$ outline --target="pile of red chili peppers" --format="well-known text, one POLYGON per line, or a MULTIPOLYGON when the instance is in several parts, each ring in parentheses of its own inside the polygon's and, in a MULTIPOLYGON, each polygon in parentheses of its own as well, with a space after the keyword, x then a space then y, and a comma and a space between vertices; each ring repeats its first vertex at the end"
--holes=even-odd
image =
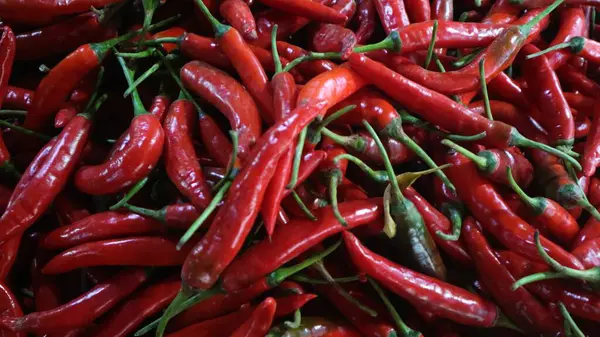
POLYGON ((596 23, 596 0, 0 0, 0 336, 96 337, 161 336, 176 337, 340 337, 599 336, 600 312, 600 163, 600 26, 596 23))

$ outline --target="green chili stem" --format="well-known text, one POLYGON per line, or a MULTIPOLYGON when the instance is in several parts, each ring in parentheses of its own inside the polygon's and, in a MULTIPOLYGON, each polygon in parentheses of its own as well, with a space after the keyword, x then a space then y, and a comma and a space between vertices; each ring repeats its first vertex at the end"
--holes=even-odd
POLYGON ((384 165, 393 189, 392 191, 396 194, 396 197, 400 200, 404 200, 405 198, 402 193, 398 184, 395 173, 393 167, 386 150, 381 140, 375 131, 372 127, 367 121, 362 121, 365 127, 369 133, 376 143, 379 150, 383 159, 384 165))
POLYGON ((284 326, 289 329, 296 329, 300 327, 302 321, 302 317, 300 309, 298 309, 294 312, 293 319, 295 320, 291 321, 284 321, 284 326))
POLYGON ((486 49, 482 48, 478 48, 473 52, 464 56, 457 60, 453 62, 452 63, 453 66, 457 68, 461 68, 469 64, 486 49))
POLYGON ((292 190, 291 194, 298 205, 305 215, 312 221, 316 221, 317 219, 316 217, 304 203, 300 196, 299 196, 295 190, 292 190))
POLYGON ((493 121, 493 117, 491 109, 487 86, 485 75, 485 58, 482 58, 479 63, 479 66, 480 78, 482 94, 484 101, 485 112, 488 119, 492 121, 493 121))
POLYGON ((440 72, 445 73, 446 71, 446 70, 440 59, 436 56, 438 55, 433 55, 434 61, 437 67, 439 68, 440 72))
POLYGON ((282 72, 282 65, 277 48, 276 44, 277 36, 278 26, 279 25, 275 24, 272 29, 271 36, 271 46, 274 63, 275 69, 275 74, 282 72))
POLYGON ((325 250, 321 252, 317 253, 297 264, 292 266, 280 268, 274 271, 267 276, 268 283, 274 287, 280 284, 288 278, 320 261, 332 253, 342 244, 341 240, 325 250))
POLYGON ((347 136, 339 135, 324 127, 321 131, 324 135, 332 140, 337 144, 347 147, 353 148, 352 143, 352 137, 347 136))
MULTIPOLYGON (((292 280, 305 283, 314 284, 329 284, 330 282, 323 280, 311 278, 301 275, 296 275, 291 278, 292 280)), ((335 283, 345 283, 356 282, 361 280, 361 276, 352 276, 348 277, 334 278, 335 283)))
POLYGON ((293 162, 292 170, 291 174, 290 181, 287 186, 288 189, 294 189, 298 181, 299 169, 301 161, 302 154, 308 130, 308 127, 305 127, 301 132, 299 136, 294 155, 293 162))
POLYGON ((220 22, 215 18, 207 7, 202 0, 194 0, 204 15, 209 21, 210 22, 216 37, 218 38, 224 34, 232 28, 231 26, 223 24, 220 22))
POLYGON ((161 318, 158 324, 155 336, 158 337, 163 337, 167 325, 169 320, 176 315, 175 313, 183 304, 188 298, 189 300, 190 295, 183 291, 180 291, 167 308, 161 318))
POLYGON ((343 227, 347 227, 348 225, 347 221, 344 219, 339 210, 337 192, 338 186, 341 182, 340 180, 342 173, 336 168, 333 172, 329 173, 329 185, 330 199, 332 208, 334 215, 343 227))
POLYGON ((121 208, 131 200, 147 183, 149 179, 150 178, 146 177, 136 183, 127 193, 124 197, 115 204, 109 207, 109 210, 113 211, 121 208))
POLYGON ((582 170, 581 164, 574 158, 563 152, 547 145, 542 143, 531 140, 527 138, 520 134, 514 127, 511 133, 510 145, 515 146, 525 147, 538 149, 544 151, 562 159, 568 162, 580 171, 582 170))
POLYGON ((155 54, 155 50, 152 48, 139 52, 129 53, 122 53, 120 52, 114 54, 118 56, 125 58, 131 58, 135 59, 151 57, 155 54))
POLYGON ((228 163, 227 169, 223 178, 213 186, 212 190, 215 191, 219 190, 226 182, 230 181, 234 178, 237 173, 235 166, 237 159, 238 147, 239 143, 239 139, 237 131, 230 130, 229 133, 232 140, 232 151, 230 159, 228 163))
POLYGON ((153 74, 160 68, 161 62, 157 62, 159 63, 156 63, 136 79, 127 89, 124 93, 123 97, 125 98, 131 94, 141 83, 153 74))
POLYGON ((561 313, 565 319, 566 322, 569 326, 574 337, 585 337, 585 335, 578 326, 577 324, 572 317, 565 306, 562 302, 558 302, 558 306, 561 313))
POLYGON ((121 206, 132 212, 142 216, 151 218, 156 220, 160 222, 164 222, 165 220, 165 214, 164 210, 154 210, 140 207, 128 204, 129 203, 125 203, 121 206))
POLYGON ((457 241, 460 237, 462 226, 462 219, 461 212, 455 207, 451 205, 445 205, 440 208, 442 208, 442 212, 447 216, 450 221, 452 225, 452 230, 451 234, 447 234, 441 231, 436 231, 436 235, 441 238, 448 241, 457 241))
POLYGON ((565 48, 570 48, 572 53, 577 54, 584 48, 585 42, 585 38, 577 36, 570 39, 569 41, 558 44, 555 45, 535 53, 530 54, 526 56, 526 59, 530 59, 535 58, 553 51, 558 50, 565 48))
POLYGON ((520 198, 524 203, 528 205, 531 209, 538 210, 540 207, 536 200, 525 193, 525 192, 518 184, 514 179, 513 175, 512 174, 512 169, 509 167, 507 167, 507 175, 508 181, 510 186, 513 190, 520 198))
MULTIPOLYGON (((143 104, 139 95, 138 91, 134 88, 132 95, 132 100, 134 108, 134 115, 137 116, 142 115, 148 113, 143 104)), ((124 58, 117 56, 118 61, 121 66, 129 87, 133 87, 133 77, 136 71, 131 69, 126 65, 124 58)))
POLYGON ((560 272, 541 272, 539 273, 531 274, 520 279, 514 283, 511 287, 512 290, 515 290, 519 288, 528 284, 533 283, 540 281, 544 281, 552 279, 566 278, 569 277, 560 272))
POLYGON ((428 69, 432 59, 434 50, 435 48, 435 42, 437 37, 438 25, 438 20, 434 20, 433 24, 432 37, 430 43, 428 47, 427 54, 424 66, 425 69, 428 69))
POLYGON ((383 290, 373 278, 368 277, 369 282, 376 292, 381 299, 391 315, 393 319, 396 326, 404 337, 417 337, 421 336, 421 333, 414 330, 407 326, 400 316, 395 308, 383 290))
POLYGON ((331 123, 347 113, 353 110, 358 106, 354 105, 349 105, 347 106, 342 108, 336 111, 327 117, 320 123, 318 125, 314 130, 313 133, 316 135, 320 134, 322 130, 326 127, 331 123))
POLYGON ((2 115, 9 116, 26 116, 27 112, 26 110, 21 110, 3 109, 5 110, 0 110, 0 116, 4 116, 2 115))
POLYGON ((334 158, 333 162, 336 163, 342 160, 347 160, 351 162, 356 165, 371 178, 375 181, 379 183, 385 183, 389 182, 389 178, 386 171, 376 171, 369 167, 365 162, 358 158, 352 155, 348 154, 340 154, 334 158))
POLYGON ((447 139, 443 139, 440 143, 454 150, 462 155, 466 157, 470 160, 475 163, 478 168, 485 171, 489 164, 487 158, 481 157, 476 154, 457 144, 447 139))
POLYGON ((545 17, 550 14, 550 13, 564 2, 564 0, 557 0, 529 21, 526 23, 520 26, 521 34, 525 35, 529 34, 532 28, 536 25, 545 17))
POLYGON ((35 137, 44 141, 48 141, 52 139, 52 137, 30 130, 20 126, 14 125, 6 121, 2 120, 0 120, 0 126, 3 126, 9 128, 27 135, 35 137))

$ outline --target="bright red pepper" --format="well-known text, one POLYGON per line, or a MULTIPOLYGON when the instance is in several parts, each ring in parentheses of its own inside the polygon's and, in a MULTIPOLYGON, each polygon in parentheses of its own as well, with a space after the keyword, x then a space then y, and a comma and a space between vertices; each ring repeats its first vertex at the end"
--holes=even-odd
POLYGON ((100 8, 118 2, 115 0, 79 0, 71 1, 66 3, 58 0, 36 0, 27 2, 15 1, 3 1, 3 9, 9 11, 22 11, 32 13, 38 12, 51 14, 56 16, 60 15, 78 13, 87 11, 91 8, 100 8))
POLYGON ((311 40, 312 48, 317 52, 339 52, 342 54, 342 58, 346 58, 349 53, 350 53, 357 43, 357 39, 353 31, 338 25, 330 24, 321 24, 315 32, 311 34, 312 36, 311 40))
MULTIPOLYGON (((4 283, 0 283, 0 309, 3 315, 8 315, 16 317, 19 317, 23 315, 23 313, 19 304, 19 303, 11 291, 4 283)), ((4 330, 1 332, 7 337, 25 337, 26 333, 12 332, 4 330)))
POLYGON ((281 11, 287 13, 300 16, 312 20, 323 22, 338 24, 344 23, 347 19, 347 17, 335 10, 317 2, 296 0, 260 0, 260 2, 270 7, 281 11))
POLYGON ((219 5, 219 10, 222 17, 230 24, 241 33, 244 38, 250 41, 258 39, 258 34, 256 30, 256 24, 252 13, 247 3, 241 0, 226 0, 219 5))
POLYGON ((268 297, 255 308, 251 316, 240 325, 229 337, 264 337, 270 328, 274 318, 277 304, 273 298, 268 297))
MULTIPOLYGON (((308 76, 313 77, 324 72, 330 71, 332 69, 337 65, 329 60, 315 60, 300 63, 297 67, 302 73, 308 76)), ((308 51, 296 46, 283 41, 277 41, 277 49, 279 54, 284 57, 291 61, 308 54, 308 51)))
POLYGON ((560 79, 562 84, 568 86, 571 90, 576 91, 584 95, 598 99, 600 96, 600 85, 588 77, 570 64, 566 64, 561 67, 557 69, 557 74, 560 79))
POLYGON ((358 23, 358 27, 355 32, 356 37, 359 44, 366 44, 373 34, 375 30, 376 24, 376 10, 374 0, 358 0, 357 11, 354 20, 358 23))
MULTIPOLYGON (((581 8, 575 7, 563 8, 560 13, 561 19, 561 25, 558 32, 553 40, 549 45, 552 46, 569 41, 572 37, 585 35, 587 28, 587 24, 584 12, 581 8)), ((562 50, 556 50, 546 55, 549 63, 553 69, 558 69, 567 62, 571 55, 570 51, 562 50)))
POLYGON ((596 267, 600 267, 600 238, 596 238, 587 240, 580 245, 575 248, 571 253, 580 260, 586 269, 588 269, 596 267))
MULTIPOLYGON (((152 35, 151 39, 157 39, 170 37, 171 38, 178 37, 186 34, 186 30, 180 27, 176 26, 165 30, 152 35)), ((173 43, 163 43, 161 46, 169 53, 176 49, 178 47, 177 44, 173 43)))
POLYGON ((276 10, 267 10, 255 16, 259 38, 251 43, 254 45, 264 48, 270 46, 271 42, 272 29, 276 23, 278 26, 277 39, 284 39, 300 30, 310 23, 310 19, 276 10))
POLYGON ((428 21, 431 19, 431 15, 430 0, 418 0, 416 1, 408 1, 405 3, 406 7, 406 11, 410 20, 412 23, 428 21))
POLYGON ((397 30, 410 25, 410 23, 407 12, 405 7, 404 0, 374 0, 375 6, 379 15, 380 21, 384 27, 385 33, 389 35, 391 31, 397 30))
POLYGON ((507 24, 511 23, 517 19, 519 14, 520 14, 520 10, 511 3, 511 0, 499 0, 494 2, 494 3, 485 16, 482 20, 482 23, 507 24))
POLYGON ((26 110, 30 108, 33 98, 34 93, 30 90, 23 88, 16 87, 12 86, 7 86, 2 107, 7 108, 26 110))
POLYGON ((76 114, 81 112, 84 109, 95 90, 98 75, 98 71, 91 71, 81 80, 71 94, 69 99, 56 114, 54 121, 54 128, 63 128, 76 114))
POLYGON ((3 52, 0 56, 0 107, 3 107, 3 102, 8 92, 8 82, 10 77, 12 73, 12 69, 15 56, 16 48, 16 44, 15 35, 9 26, 3 28, 2 34, 0 37, 0 48, 3 52))

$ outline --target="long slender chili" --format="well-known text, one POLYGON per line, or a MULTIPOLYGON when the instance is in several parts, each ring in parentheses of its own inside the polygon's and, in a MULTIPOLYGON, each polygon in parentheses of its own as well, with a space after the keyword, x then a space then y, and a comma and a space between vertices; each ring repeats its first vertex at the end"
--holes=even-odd
POLYGON ((0 56, 0 107, 2 107, 3 103, 8 91, 8 82, 10 77, 12 73, 12 69, 15 56, 16 48, 16 41, 15 36, 13 32, 9 26, 5 26, 0 37, 0 48, 3 52, 0 56))

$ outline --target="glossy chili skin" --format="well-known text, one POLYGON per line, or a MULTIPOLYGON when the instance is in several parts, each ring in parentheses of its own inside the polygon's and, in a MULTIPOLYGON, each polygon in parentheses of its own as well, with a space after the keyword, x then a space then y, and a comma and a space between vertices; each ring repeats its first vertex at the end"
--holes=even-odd
POLYGON ((66 103, 62 105, 60 110, 56 114, 54 120, 54 128, 62 128, 78 113, 82 112, 92 95, 96 87, 98 72, 96 71, 91 71, 81 80, 71 94, 69 99, 66 103))
POLYGON ((376 18, 377 14, 374 2, 374 0, 358 0, 357 3, 357 10, 354 19, 358 24, 358 27, 355 31, 356 38, 358 43, 362 44, 366 44, 373 34, 375 30, 376 24, 376 18))
POLYGON ((14 1, 8 1, 3 4, 7 6, 4 9, 8 11, 39 11, 43 13, 50 13, 53 15, 60 15, 84 12, 88 10, 92 7, 99 8, 109 5, 116 2, 115 0, 82 0, 67 2, 67 3, 56 0, 37 0, 33 1, 24 2, 14 1))
POLYGON ((406 9, 405 5, 403 0, 374 0, 375 6, 377 11, 379 15, 380 21, 384 28, 385 33, 388 34, 394 30, 398 30, 410 24, 409 18, 406 9))
POLYGON ((256 30, 256 24, 252 13, 247 3, 241 0, 226 0, 219 5, 219 11, 222 17, 231 25, 240 32, 245 39, 250 41, 258 39, 258 34, 256 30))
POLYGON ((85 243, 66 250, 56 256, 47 263, 43 269, 43 273, 48 275, 64 273, 79 268, 97 266, 175 266, 181 264, 189 251, 189 247, 185 247, 180 251, 177 250, 173 241, 160 237, 127 237, 129 238, 114 239, 85 243))
MULTIPOLYGON (((562 8, 560 12, 561 24, 559 30, 550 45, 551 46, 566 42, 576 36, 584 36, 587 29, 587 22, 583 9, 576 7, 562 8)), ((558 69, 568 61, 571 56, 571 52, 568 50, 557 50, 551 52, 546 55, 548 62, 553 69, 558 69)))
POLYGON ((132 297, 111 312, 98 329, 93 334, 94 337, 125 337, 130 335, 146 319, 166 308, 170 302, 175 298, 180 288, 180 281, 174 278, 169 279, 155 283, 133 294, 132 297))
POLYGON ((266 187, 274 172, 278 159, 296 138, 304 127, 317 116, 321 116, 329 108, 361 88, 365 83, 361 77, 344 65, 314 78, 303 87, 298 96, 297 105, 288 118, 278 122, 261 137, 250 155, 253 165, 246 165, 235 178, 224 204, 218 212, 212 226, 187 258, 182 270, 182 279, 190 286, 205 289, 209 288, 214 284, 221 273, 238 253, 245 238, 248 234, 259 210, 258 204, 262 201, 266 187))
POLYGON ((574 67, 569 64, 566 64, 561 67, 557 69, 557 74, 564 85, 566 85, 574 91, 577 91, 587 96, 592 97, 597 99, 600 98, 600 85, 595 82, 579 71, 574 67))
POLYGON ((594 239, 590 239, 575 248, 571 253, 580 260, 586 269, 588 269, 596 267, 600 267, 600 238, 596 238, 594 239))
POLYGON ((572 243, 572 248, 576 248, 588 241, 593 239, 600 238, 600 221, 599 221, 592 217, 590 217, 581 230, 575 238, 572 243))
POLYGON ((353 31, 338 25, 330 24, 321 24, 312 35, 311 43, 313 51, 322 52, 338 52, 342 53, 342 58, 345 58, 352 50, 357 43, 357 39, 353 31))
POLYGON ((54 199, 65 186, 69 177, 77 164, 87 141, 91 124, 88 116, 78 115, 64 128, 62 132, 41 150, 22 176, 15 189, 6 210, 0 219, 0 227, 2 231, 0 242, 4 242, 11 237, 20 234, 42 216, 54 199))
MULTIPOLYGON (((338 65, 328 60, 315 60, 300 63, 297 67, 301 72, 301 73, 311 77, 313 77, 324 72, 329 71, 338 65)), ((276 41, 277 49, 279 54, 284 57, 291 61, 295 59, 303 56, 308 54, 308 51, 302 48, 284 41, 276 41)))
POLYGON ((17 258, 19 251, 21 240, 21 235, 18 235, 5 242, 0 248, 0 282, 6 279, 11 271, 14 264, 17 258))
POLYGON ((23 332, 28 332, 45 333, 53 331, 63 331, 82 327, 86 326, 116 305, 119 301, 128 295, 141 285, 147 278, 147 273, 142 269, 134 269, 132 268, 121 272, 105 282, 97 285, 89 291, 65 304, 53 309, 31 313, 22 317, 4 316, 0 319, 0 325, 12 331, 23 332))
POLYGON ((507 315, 522 328, 531 333, 553 333, 561 330, 561 324, 535 297, 524 288, 519 288, 511 291, 511 286, 517 280, 496 256, 496 252, 490 247, 487 241, 475 223, 474 219, 470 217, 463 223, 462 234, 479 276, 479 278, 495 300, 507 315))
POLYGON ((12 72, 13 63, 15 58, 16 46, 16 41, 15 36, 13 32, 10 27, 7 26, 2 28, 3 29, 2 34, 0 37, 0 48, 3 52, 0 56, 0 107, 2 107, 4 99, 8 92, 8 82, 12 72))
POLYGON ((26 110, 31 106, 33 98, 33 91, 23 88, 11 86, 7 86, 6 92, 3 100, 2 107, 7 108, 26 110))
POLYGON ((270 239, 266 239, 251 247, 238 257, 234 261, 222 275, 222 287, 228 291, 236 290, 245 287, 271 272, 325 239, 346 229, 350 229, 377 220, 382 214, 381 198, 339 203, 340 214, 347 221, 348 227, 343 227, 336 218, 331 207, 324 208, 315 214, 318 220, 314 222, 310 220, 298 219, 278 227, 270 239))
POLYGON ((121 136, 111 151, 110 157, 102 164, 94 166, 85 166, 79 169, 75 176, 75 185, 82 192, 93 195, 102 195, 115 193, 133 184, 147 176, 156 165, 163 151, 164 137, 164 132, 159 120, 154 116, 147 113, 134 117, 126 133, 121 136))
MULTIPOLYGON (((540 122, 548 134, 548 139, 551 144, 572 146, 575 135, 575 127, 573 114, 564 96, 558 77, 551 67, 546 57, 542 56, 530 59, 525 59, 522 63, 524 76, 528 86, 527 90, 530 101, 536 105, 537 109, 533 109, 533 117, 540 122)), ((530 44, 524 46, 521 53, 527 55, 538 52, 538 48, 530 44)))
POLYGON ((349 232, 344 232, 344 241, 351 259, 358 269, 377 280, 384 286, 403 298, 416 305, 425 308, 437 316, 446 318, 459 323, 472 326, 492 327, 498 318, 499 311, 493 303, 463 289, 411 270, 396 264, 370 251, 360 243, 358 239, 349 232))
MULTIPOLYGON (((533 239, 534 229, 527 223, 516 215, 507 205, 491 183, 480 176, 472 163, 462 155, 454 153, 446 156, 447 162, 453 165, 444 171, 454 184, 458 195, 470 210, 476 219, 480 221, 483 227, 507 247, 512 250, 539 261, 539 256, 533 239)), ((581 263, 573 256, 556 244, 542 236, 541 238, 542 243, 549 255, 564 265, 572 268, 581 269, 581 263)))
POLYGON ((227 167, 232 154, 232 145, 227 135, 225 135, 213 118, 204 113, 198 115, 198 121, 201 139, 204 146, 212 159, 213 159, 223 168, 227 167))
POLYGON ((511 23, 517 19, 520 13, 520 9, 515 6, 508 0, 499 0, 494 2, 494 3, 487 13, 485 17, 482 19, 482 23, 487 23, 506 24, 511 23))
POLYGON ((415 205, 422 217, 435 242, 444 252, 452 257, 452 259, 466 265, 470 265, 472 263, 471 258, 466 251, 464 244, 460 241, 456 241, 446 240, 441 238, 435 234, 438 230, 449 235, 451 231, 451 224, 447 217, 431 205, 427 200, 411 187, 404 189, 403 194, 415 205))
POLYGON ((284 0, 261 0, 260 2, 267 6, 281 11, 287 13, 300 16, 312 20, 336 24, 343 24, 347 19, 347 17, 335 10, 317 2, 311 2, 295 0, 288 1, 284 0))
POLYGON ((231 337, 263 337, 268 331, 272 324, 277 306, 277 302, 269 296, 258 305, 250 317, 241 324, 231 335, 231 337))
POLYGON ((212 199, 211 192, 194 149, 193 140, 193 131, 195 124, 195 108, 192 103, 186 100, 177 100, 171 104, 165 120, 163 126, 165 134, 164 151, 166 172, 170 179, 184 196, 190 200, 192 204, 200 210, 206 208, 212 199))
MULTIPOLYGON (((17 317, 22 317, 23 313, 19 303, 9 288, 4 283, 0 283, 0 310, 3 315, 17 317)), ((27 335, 24 333, 14 332, 5 330, 1 333, 8 337, 24 337, 27 335)))
MULTIPOLYGON (((302 159, 299 170, 298 179, 298 185, 302 184, 306 180, 311 176, 320 165, 321 162, 326 159, 327 155, 325 151, 318 150, 306 153, 302 159)), ((284 198, 290 195, 292 190, 286 188, 283 193, 284 198)))
POLYGON ((278 24, 277 39, 283 39, 299 31, 310 23, 309 19, 273 9, 256 14, 255 17, 259 39, 252 41, 252 45, 258 46, 262 48, 266 48, 270 46, 271 40, 272 30, 275 24, 278 24))
POLYGON ((246 156, 261 135, 261 124, 258 109, 251 96, 241 84, 224 72, 207 64, 200 61, 193 61, 188 63, 181 69, 180 74, 183 84, 193 92, 217 107, 228 119, 233 130, 238 132, 239 143, 238 152, 242 158, 246 156))
MULTIPOLYGON (((595 321, 600 320, 600 306, 598 306, 600 298, 597 294, 581 289, 571 284, 557 280, 545 280, 525 285, 526 289, 542 299, 549 302, 562 302, 568 309, 570 313, 578 317, 589 319, 595 321)), ((544 265, 534 263, 518 254, 508 251, 498 252, 498 257, 509 270, 516 280, 534 273, 547 271, 549 269, 544 265)))
POLYGON ((581 161, 584 175, 589 177, 594 175, 598 166, 600 163, 600 116, 598 116, 598 112, 600 112, 600 108, 594 107, 593 111, 594 115, 591 128, 590 133, 586 139, 584 149, 583 157, 581 161))

